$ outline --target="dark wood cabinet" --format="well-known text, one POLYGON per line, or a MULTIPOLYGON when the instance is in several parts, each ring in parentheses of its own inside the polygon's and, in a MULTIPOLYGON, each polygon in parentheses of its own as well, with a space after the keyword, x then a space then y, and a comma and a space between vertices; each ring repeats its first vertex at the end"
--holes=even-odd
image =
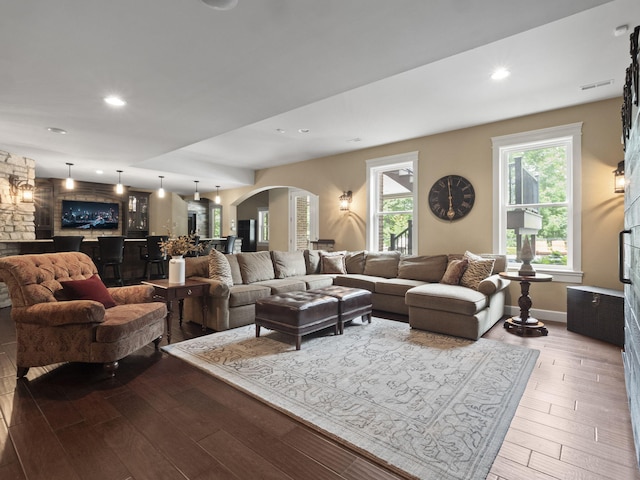
POLYGON ((608 342, 620 346, 624 346, 624 295, 622 291, 589 286, 567 287, 567 330, 608 342))
POLYGON ((148 216, 149 200, 149 193, 131 191, 128 196, 126 228, 126 236, 129 238, 145 238, 149 233, 149 220, 148 216))
POLYGON ((245 252, 253 252, 257 251, 257 240, 256 219, 251 219, 247 220, 238 220, 238 238, 242 239, 241 251, 245 252))

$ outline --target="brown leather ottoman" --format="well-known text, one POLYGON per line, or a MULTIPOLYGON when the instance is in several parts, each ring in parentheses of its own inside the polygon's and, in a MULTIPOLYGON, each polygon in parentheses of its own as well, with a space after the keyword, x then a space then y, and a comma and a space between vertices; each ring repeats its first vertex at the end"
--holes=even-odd
POLYGON ((372 296, 371 292, 365 289, 355 288, 336 285, 312 290, 308 292, 332 296, 339 300, 339 316, 338 321, 340 335, 344 330, 344 324, 349 321, 362 316, 363 320, 371 324, 372 308, 372 296))
POLYGON ((302 335, 312 333, 334 325, 334 334, 339 334, 338 319, 338 299, 330 296, 303 291, 278 294, 256 300, 255 308, 256 337, 260 337, 260 328, 263 327, 296 336, 296 350, 300 349, 302 335))

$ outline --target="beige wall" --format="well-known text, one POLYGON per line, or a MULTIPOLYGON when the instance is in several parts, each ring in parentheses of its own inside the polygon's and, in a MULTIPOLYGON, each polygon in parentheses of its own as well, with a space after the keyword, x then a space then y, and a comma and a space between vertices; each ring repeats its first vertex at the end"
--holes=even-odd
MULTIPOLYGON (((252 190, 273 185, 286 185, 307 190, 320 196, 320 238, 335 238, 337 249, 357 250, 365 248, 366 222, 366 160, 413 151, 419 151, 418 185, 419 193, 419 237, 418 254, 427 254, 470 251, 489 252, 492 248, 493 185, 491 137, 579 122, 583 122, 582 155, 582 266, 584 273, 584 284, 621 289, 617 276, 617 234, 623 227, 623 197, 613 193, 613 170, 624 155, 620 141, 620 98, 612 99, 410 140, 373 148, 257 171, 256 184, 252 187, 221 192, 224 204, 229 206, 252 190), (446 174, 461 174, 471 181, 476 191, 476 202, 470 214, 462 220, 451 223, 437 219, 428 208, 427 197, 430 187, 437 179, 446 174), (354 196, 350 213, 339 212, 338 199, 343 190, 352 190, 354 196)), ((531 293, 536 310, 566 311, 566 284, 555 283, 532 286, 531 293)), ((518 290, 515 284, 511 289, 511 304, 517 303, 518 290)), ((270 211, 271 222, 281 224, 278 211, 270 211)))
POLYGON ((175 193, 167 192, 164 198, 159 198, 156 192, 151 192, 149 200, 149 230, 151 234, 160 235, 166 235, 170 232, 173 236, 180 235, 187 235, 188 225, 187 221, 188 207, 188 203, 175 193))

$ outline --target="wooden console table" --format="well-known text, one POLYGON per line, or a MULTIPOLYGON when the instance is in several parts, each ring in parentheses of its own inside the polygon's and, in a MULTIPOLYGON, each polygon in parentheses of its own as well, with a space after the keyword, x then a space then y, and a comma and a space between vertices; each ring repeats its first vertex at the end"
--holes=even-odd
POLYGON ((515 272, 499 272, 501 278, 520 282, 521 288, 521 295, 518 300, 518 304, 520 308, 520 316, 511 318, 505 321, 504 326, 507 331, 523 336, 530 332, 538 331, 544 336, 548 335, 548 331, 543 322, 541 322, 534 318, 529 316, 529 312, 532 305, 532 301, 529 295, 529 288, 531 283, 544 282, 549 282, 553 280, 551 275, 538 273, 534 276, 522 276, 515 272))
POLYGON ((209 287, 208 283, 190 279, 186 279, 184 283, 170 283, 168 279, 158 279, 160 280, 143 281, 142 284, 152 285, 155 289, 155 295, 166 302, 168 311, 167 318, 167 343, 170 343, 173 312, 173 304, 174 300, 179 300, 179 320, 181 326, 182 324, 183 302, 185 298, 203 296, 202 319, 202 330, 206 332, 207 298, 209 287))

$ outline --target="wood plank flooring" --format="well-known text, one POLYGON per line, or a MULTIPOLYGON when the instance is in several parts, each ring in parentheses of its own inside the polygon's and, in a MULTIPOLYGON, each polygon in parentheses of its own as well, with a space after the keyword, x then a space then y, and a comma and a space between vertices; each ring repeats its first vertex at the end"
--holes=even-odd
MULTIPOLYGON (((27 381, 15 381, 15 330, 7 308, 0 311, 0 479, 40 480, 85 479, 97 480, 158 479, 347 479, 388 480, 400 477, 353 451, 177 359, 147 347, 124 359, 114 379, 106 379, 98 365, 69 364, 30 369, 27 381)), ((487 479, 495 480, 552 479, 593 479, 640 480, 635 458, 619 348, 567 331, 564 324, 549 324, 549 337, 521 338, 506 332, 499 323, 484 336, 507 343, 527 345, 542 352, 499 454, 487 479)), ((202 334, 198 325, 187 323, 173 326, 173 342, 202 334)))

